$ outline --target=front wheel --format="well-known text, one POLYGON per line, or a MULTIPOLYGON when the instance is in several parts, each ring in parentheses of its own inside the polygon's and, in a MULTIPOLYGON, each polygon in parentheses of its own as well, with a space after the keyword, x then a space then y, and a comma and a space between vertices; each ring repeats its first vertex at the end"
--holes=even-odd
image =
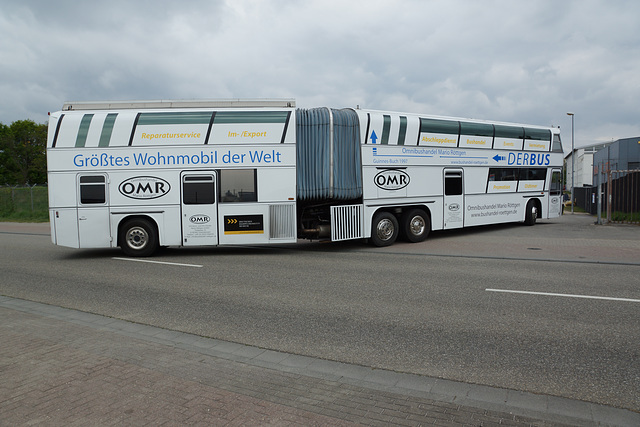
POLYGON ((428 215, 422 209, 412 209, 405 213, 402 218, 403 236, 410 242, 415 243, 423 241, 427 238, 430 230, 430 220, 428 215))
POLYGON ((151 256, 158 248, 158 238, 156 229, 151 222, 145 219, 135 219, 126 222, 121 228, 119 243, 123 252, 128 256, 141 257, 151 256))
POLYGON ((398 237, 399 231, 398 221, 394 215, 388 212, 379 212, 374 217, 372 223, 371 241, 374 245, 379 247, 388 246, 394 243, 398 237))

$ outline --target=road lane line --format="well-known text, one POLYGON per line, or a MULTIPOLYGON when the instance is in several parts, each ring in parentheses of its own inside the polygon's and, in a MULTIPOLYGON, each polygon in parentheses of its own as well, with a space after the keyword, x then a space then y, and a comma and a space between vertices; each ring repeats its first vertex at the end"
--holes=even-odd
POLYGON ((192 267, 200 268, 204 266, 202 265, 191 264, 179 263, 169 262, 149 260, 144 259, 128 258, 118 257, 114 257, 111 259, 118 260, 127 261, 142 262, 159 264, 179 266, 192 267))
POLYGON ((493 292, 525 294, 531 295, 552 296, 578 298, 588 299, 607 300, 616 301, 633 302, 640 303, 640 299, 621 298, 611 297, 596 296, 582 295, 569 294, 553 293, 542 292, 524 291, 513 290, 499 289, 490 289, 488 288, 484 291, 493 292))

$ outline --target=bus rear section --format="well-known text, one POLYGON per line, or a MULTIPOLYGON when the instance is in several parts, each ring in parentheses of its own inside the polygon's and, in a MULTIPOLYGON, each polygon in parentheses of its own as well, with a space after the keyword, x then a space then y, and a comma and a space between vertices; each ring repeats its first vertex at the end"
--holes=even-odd
POLYGON ((205 246, 296 242, 295 112, 291 100, 253 102, 242 101, 232 105, 216 102, 199 103, 195 106, 157 104, 151 108, 135 103, 128 105, 77 105, 51 115, 48 144, 49 192, 52 239, 55 244, 79 248, 121 247, 127 255, 149 256, 160 246, 205 246))

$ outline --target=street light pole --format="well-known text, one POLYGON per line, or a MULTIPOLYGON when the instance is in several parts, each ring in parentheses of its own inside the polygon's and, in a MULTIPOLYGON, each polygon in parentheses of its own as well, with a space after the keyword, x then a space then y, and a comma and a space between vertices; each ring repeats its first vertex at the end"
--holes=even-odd
POLYGON ((574 158, 574 113, 568 111, 567 115, 571 116, 571 158, 572 162, 571 179, 571 213, 574 214, 574 203, 575 199, 574 186, 575 163, 574 158))

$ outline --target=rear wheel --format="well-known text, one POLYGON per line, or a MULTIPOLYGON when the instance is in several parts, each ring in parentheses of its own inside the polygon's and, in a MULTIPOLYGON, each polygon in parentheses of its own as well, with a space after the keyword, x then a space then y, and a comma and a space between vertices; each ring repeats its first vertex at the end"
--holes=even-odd
POLYGON ((406 212, 402 217, 403 235, 408 241, 414 243, 424 241, 428 236, 430 229, 430 222, 428 214, 420 209, 413 209, 406 212))
POLYGON ((388 246, 394 243, 398 237, 399 231, 398 221, 394 215, 388 212, 379 212, 374 217, 372 223, 371 242, 377 247, 388 246))
POLYGON ((144 257, 152 255, 158 248, 158 238, 156 230, 152 223, 145 219, 135 219, 126 222, 121 228, 119 243, 123 252, 129 256, 134 256, 144 257))
POLYGON ((536 203, 532 200, 531 200, 527 203, 526 207, 524 224, 530 226, 534 225, 536 221, 538 213, 538 208, 536 203))

